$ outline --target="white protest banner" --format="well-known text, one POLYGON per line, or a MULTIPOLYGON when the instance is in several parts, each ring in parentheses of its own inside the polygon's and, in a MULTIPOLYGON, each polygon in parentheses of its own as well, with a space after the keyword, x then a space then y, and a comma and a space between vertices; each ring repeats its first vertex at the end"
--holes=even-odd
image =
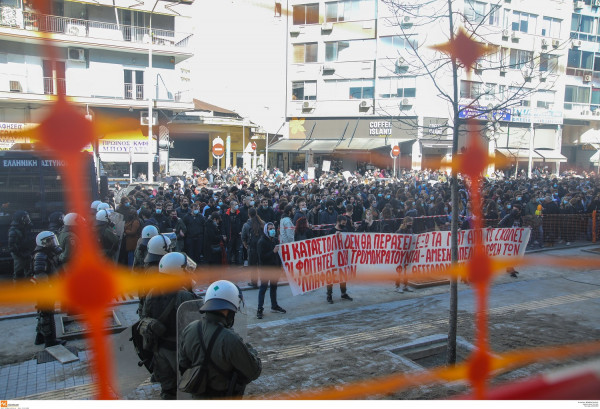
MULTIPOLYGON (((349 281, 357 275, 364 275, 374 272, 404 271, 413 275, 423 274, 429 276, 433 273, 442 272, 451 265, 451 233, 447 231, 436 231, 420 234, 372 233, 344 233, 280 245, 280 255, 293 295, 297 295, 323 287, 328 284, 349 281)), ((496 228, 492 229, 458 231, 458 255, 459 263, 467 261, 472 257, 476 234, 481 234, 488 255, 492 257, 523 257, 530 234, 530 228, 496 228)))
POLYGON ((293 295, 297 295, 323 287, 329 284, 344 282, 356 277, 356 267, 349 266, 347 252, 344 247, 343 236, 339 233, 337 234, 280 245, 279 254, 293 295))
POLYGON ((327 160, 324 160, 322 164, 322 171, 324 172, 328 172, 330 170, 331 162, 327 160))
POLYGON ((307 175, 309 180, 314 180, 315 178, 315 167, 308 167, 308 170, 307 175))

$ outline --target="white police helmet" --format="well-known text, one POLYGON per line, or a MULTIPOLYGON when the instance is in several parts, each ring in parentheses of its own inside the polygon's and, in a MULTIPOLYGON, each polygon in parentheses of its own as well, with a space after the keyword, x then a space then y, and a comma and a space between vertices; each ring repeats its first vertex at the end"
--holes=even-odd
POLYGON ((237 312, 243 300, 242 294, 239 288, 231 282, 226 280, 220 280, 213 283, 208 287, 204 300, 204 304, 200 309, 200 311, 206 311, 229 310, 235 312, 237 312))
POLYGON ((97 211, 106 210, 112 210, 111 206, 109 204, 100 202, 102 203, 100 203, 98 204, 96 209, 97 211))
POLYGON ((53 232, 49 231, 41 231, 36 237, 36 245, 38 246, 51 248, 56 247, 59 245, 58 240, 56 236, 53 232))
POLYGON ((167 236, 162 234, 158 234, 150 239, 147 246, 148 252, 144 260, 146 263, 159 261, 161 258, 163 256, 171 251, 171 240, 167 236))
POLYGON ((96 214, 96 221, 103 222, 108 222, 110 221, 109 217, 110 213, 108 210, 104 209, 103 210, 99 210, 96 214))
POLYGON ((142 231, 141 235, 142 241, 143 244, 147 245, 149 241, 152 237, 157 236, 159 233, 158 229, 153 225, 148 225, 143 228, 142 231))
POLYGON ((92 202, 90 208, 97 211, 98 209, 97 210, 98 205, 102 203, 100 200, 96 200, 92 202))
POLYGON ((192 260, 185 254, 180 252, 173 252, 164 255, 160 260, 159 265, 159 272, 166 274, 174 274, 172 275, 180 274, 188 272, 190 273, 194 271, 196 267, 196 263, 192 260))
POLYGON ((64 216, 63 221, 65 226, 73 226, 77 225, 80 221, 84 221, 85 219, 77 214, 78 213, 68 213, 68 214, 64 216))

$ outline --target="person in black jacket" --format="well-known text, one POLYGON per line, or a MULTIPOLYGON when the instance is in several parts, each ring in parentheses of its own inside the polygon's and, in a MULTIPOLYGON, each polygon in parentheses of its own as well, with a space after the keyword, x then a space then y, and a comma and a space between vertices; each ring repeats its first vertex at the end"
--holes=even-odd
POLYGON ((276 219, 276 217, 275 213, 273 209, 269 204, 269 200, 265 197, 263 197, 261 201, 261 206, 257 209, 258 214, 262 220, 266 223, 274 223, 276 219))
POLYGON ((202 257, 203 249, 204 231, 206 222, 204 216, 200 213, 199 204, 195 202, 192 207, 192 211, 183 217, 183 223, 185 224, 186 228, 184 243, 185 252, 196 264, 200 263, 202 257))
MULTIPOLYGON (((346 225, 348 222, 347 216, 342 215, 337 216, 337 221, 335 227, 328 232, 328 235, 335 234, 346 231, 346 225)), ((340 285, 341 294, 341 298, 348 301, 354 300, 347 293, 346 282, 341 282, 340 285)), ((328 303, 333 304, 332 294, 333 284, 328 284, 326 288, 327 290, 327 297, 326 299, 328 303)))
POLYGON ((282 313, 286 313, 286 310, 279 306, 277 300, 277 290, 278 274, 275 269, 280 265, 280 259, 278 254, 279 246, 275 227, 273 223, 266 223, 264 227, 263 235, 259 240, 257 244, 257 250, 259 262, 259 266, 267 267, 267 269, 263 269, 259 272, 261 282, 258 297, 257 319, 262 319, 264 310, 264 299, 267 287, 270 287, 271 312, 282 313))
POLYGON ((314 237, 314 234, 311 228, 309 227, 307 219, 304 217, 302 217, 297 220, 295 227, 294 236, 294 241, 298 241, 310 239, 314 237))
POLYGON ((14 213, 8 234, 8 245, 13 261, 13 281, 18 279, 27 277, 30 273, 30 258, 34 248, 34 244, 30 236, 32 225, 29 215, 26 211, 18 211, 14 213))
POLYGON ((228 261, 232 264, 241 264, 240 254, 241 242, 241 233, 243 225, 241 213, 238 204, 235 200, 232 200, 229 207, 223 216, 223 233, 227 238, 227 249, 228 261))
POLYGON ((560 209, 557 204, 553 201, 551 196, 547 195, 542 205, 544 218, 542 219, 543 231, 545 235, 544 241, 550 243, 552 246, 557 239, 558 233, 557 229, 559 220, 560 209))
MULTIPOLYGON (((499 222, 498 227, 501 228, 507 228, 518 227, 522 226, 521 209, 519 205, 515 205, 512 209, 510 213, 508 214, 499 222)), ((506 268, 506 272, 510 274, 510 277, 517 278, 519 272, 514 269, 515 268, 511 266, 506 268)))
POLYGON ((218 265, 222 264, 223 238, 221 227, 222 219, 219 211, 214 211, 207 221, 206 221, 204 233, 204 257, 209 265, 218 265))

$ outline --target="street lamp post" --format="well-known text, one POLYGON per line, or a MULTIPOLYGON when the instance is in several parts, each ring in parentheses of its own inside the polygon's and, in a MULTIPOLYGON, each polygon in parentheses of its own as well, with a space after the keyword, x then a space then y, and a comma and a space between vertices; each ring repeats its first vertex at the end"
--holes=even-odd
POLYGON ((154 181, 153 174, 153 168, 154 156, 152 152, 153 132, 153 105, 154 99, 152 95, 152 80, 153 62, 152 60, 153 56, 152 43, 153 45, 152 26, 152 18, 155 8, 160 0, 156 0, 150 13, 149 22, 149 29, 148 34, 149 38, 148 53, 148 126, 148 182, 152 183, 154 181))
POLYGON ((533 115, 531 116, 530 127, 530 135, 529 146, 528 167, 528 178, 531 179, 532 177, 532 162, 533 156, 534 136, 535 138, 534 130, 534 126, 533 115))

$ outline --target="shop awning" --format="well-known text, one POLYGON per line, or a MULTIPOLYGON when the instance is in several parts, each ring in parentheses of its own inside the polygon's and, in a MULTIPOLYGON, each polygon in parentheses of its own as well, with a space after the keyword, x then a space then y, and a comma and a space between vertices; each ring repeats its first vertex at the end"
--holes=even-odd
POLYGON ((559 162, 567 162, 567 158, 563 155, 557 150, 546 150, 539 149, 534 151, 541 156, 545 162, 561 163, 559 162))
MULTIPOLYGON (((528 160, 529 156, 529 149, 507 148, 497 148, 495 151, 509 158, 516 158, 526 160, 528 160)), ((534 150, 532 153, 533 160, 542 160, 543 158, 534 150)))
POLYGON ((311 151, 314 153, 332 153, 334 149, 338 144, 338 140, 331 139, 327 140, 312 140, 306 145, 301 148, 300 151, 305 152, 311 151))
POLYGON ((421 139, 422 148, 448 149, 452 149, 453 141, 451 140, 439 140, 425 139, 421 139))
MULTIPOLYGON (((148 137, 143 135, 141 129, 132 129, 123 131, 108 133, 104 135, 101 139, 106 140, 117 140, 140 141, 147 141, 148 137)), ((156 136, 152 138, 156 141, 156 136)))
POLYGON ((600 155, 600 151, 598 151, 592 155, 590 159, 590 162, 594 163, 598 163, 599 161, 600 155))
POLYGON ((283 139, 269 146, 269 151, 274 152, 295 152, 299 150, 301 146, 308 142, 304 139, 283 139))
POLYGON ((384 147, 390 145, 389 141, 386 144, 386 138, 354 138, 352 139, 345 139, 334 149, 337 151, 343 151, 358 150, 356 151, 372 150, 384 147))

